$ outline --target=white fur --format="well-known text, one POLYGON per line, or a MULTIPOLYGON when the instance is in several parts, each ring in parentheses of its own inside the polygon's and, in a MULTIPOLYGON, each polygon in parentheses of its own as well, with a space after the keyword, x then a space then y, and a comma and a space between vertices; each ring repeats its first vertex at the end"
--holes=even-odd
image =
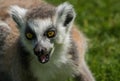
POLYGON ((26 13, 27 10, 16 5, 14 5, 10 7, 10 14, 16 14, 16 16, 24 17, 26 13))
POLYGON ((37 36, 38 40, 40 40, 44 33, 48 28, 49 27, 51 27, 52 23, 51 19, 49 18, 45 19, 41 19, 29 20, 28 23, 33 31, 35 31, 37 36))
POLYGON ((30 41, 27 39, 26 39, 24 31, 26 27, 22 27, 20 31, 21 35, 21 39, 23 43, 26 48, 26 50, 31 51, 29 52, 33 54, 33 49, 36 43, 37 42, 39 42, 43 45, 48 48, 52 48, 53 46, 53 44, 50 45, 48 42, 50 41, 46 39, 47 40, 43 40, 43 35, 45 31, 45 30, 49 29, 47 27, 52 24, 51 23, 50 19, 44 19, 46 20, 39 19, 35 19, 37 20, 30 20, 26 23, 28 23, 30 28, 35 32, 37 36, 37 40, 36 42, 34 41, 30 41))
MULTIPOLYGON (((55 9, 57 9, 56 12, 55 16, 52 21, 50 18, 44 19, 37 19, 39 18, 32 20, 28 20, 27 23, 32 28, 30 29, 34 30, 37 36, 37 42, 39 42, 48 49, 50 48, 54 48, 53 54, 51 56, 49 62, 44 64, 40 64, 40 63, 37 58, 34 54, 31 55, 31 58, 33 58, 30 62, 30 68, 32 72, 34 77, 37 77, 38 81, 62 81, 66 80, 70 77, 72 76, 72 72, 71 61, 68 56, 68 50, 70 46, 70 38, 69 33, 73 23, 75 17, 75 13, 72 7, 73 6, 68 3, 65 3, 60 5, 55 9), (44 32, 52 25, 56 27, 57 31, 57 36, 56 36, 54 44, 50 43, 50 40, 49 40, 43 36, 44 32), (69 12, 73 15, 74 18, 73 19, 66 28, 65 26, 64 28, 63 24, 65 20, 66 16, 69 12), (59 14, 63 13, 62 14, 62 15, 59 14)), ((26 49, 32 53, 33 53, 33 49, 34 45, 31 44, 35 42, 28 41, 25 37, 24 34, 25 26, 24 21, 25 23, 24 17, 27 11, 26 9, 21 8, 17 6, 12 6, 10 10, 10 14, 16 19, 18 20, 17 23, 21 25, 22 29, 20 30, 21 32, 22 41, 23 43, 26 47, 26 49)))
MULTIPOLYGON (((71 5, 67 3, 65 3, 63 4, 59 6, 58 5, 58 9, 54 19, 53 20, 52 22, 50 18, 46 19, 40 19, 32 20, 28 21, 28 23, 31 27, 33 31, 34 30, 36 32, 38 40, 39 41, 43 40, 43 41, 45 42, 41 43, 49 48, 51 46, 45 45, 46 41, 44 40, 42 36, 45 31, 46 30, 47 30, 49 26, 54 25, 56 27, 57 31, 57 37, 54 39, 56 39, 54 45, 54 49, 53 53, 50 58, 49 62, 45 64, 40 64, 36 58, 34 58, 31 62, 31 71, 33 72, 34 76, 38 78, 38 81, 63 81, 67 79, 72 76, 72 70, 71 65, 73 64, 68 64, 72 62, 71 61, 68 56, 68 50, 70 46, 70 41, 71 43, 70 39, 69 32, 70 31, 66 31, 66 28, 69 30, 70 30, 72 24, 74 19, 71 22, 69 26, 69 27, 64 27, 63 25, 65 17, 69 11, 73 10, 71 5), (63 13, 62 17, 58 17, 59 13, 63 13), (61 9, 65 8, 65 10, 64 11, 61 9)), ((74 16, 75 18, 75 13, 73 14, 74 16)))
POLYGON ((45 64, 40 64, 37 59, 34 58, 31 62, 31 71, 33 72, 34 76, 38 78, 38 81, 54 81, 55 78, 55 81, 63 81, 71 77, 72 75, 72 71, 71 64, 68 64, 72 62, 71 61, 68 56, 67 51, 68 48, 70 44, 66 44, 70 42, 69 41, 65 41, 65 43, 61 44, 59 44, 55 45, 55 49, 51 57, 49 62, 45 64))
MULTIPOLYGON (((56 79, 56 81, 61 81, 66 80, 69 76, 70 78, 72 74, 72 70, 71 65, 67 64, 71 61, 69 58, 67 53, 70 46, 70 38, 68 33, 66 33, 65 28, 65 27, 57 25, 56 24, 57 31, 58 29, 57 33, 57 37, 56 40, 54 44, 54 49, 53 53, 50 58, 49 62, 45 64, 41 64, 39 63, 37 58, 34 56, 33 55, 33 59, 30 64, 31 64, 31 71, 33 72, 34 76, 38 78, 38 81, 49 81, 50 77, 51 78, 51 81, 55 81, 53 80, 52 79, 56 79)), ((45 30, 47 30, 49 26, 52 26, 50 25, 55 24, 50 20, 52 19, 47 18, 49 19, 40 20, 36 19, 38 20, 32 20, 27 23, 31 26, 31 29, 35 31, 37 33, 37 37, 39 41, 44 41, 42 42, 41 42, 45 47, 46 45, 48 49, 50 46, 49 44, 49 46, 44 43, 48 43, 42 38, 42 36, 45 30)))
POLYGON ((69 24, 67 28, 68 28, 68 33, 70 31, 71 27, 76 16, 76 14, 74 10, 72 5, 67 2, 64 3, 60 5, 56 8, 56 12, 55 19, 56 19, 55 23, 58 25, 62 25, 63 27, 63 24, 66 18, 67 14, 72 14, 73 15, 73 19, 72 20, 69 24))
POLYGON ((27 9, 22 8, 16 5, 12 5, 14 6, 10 6, 8 13, 14 18, 12 19, 15 19, 17 24, 21 24, 19 25, 22 26, 26 23, 23 22, 25 22, 25 18, 24 18, 26 14, 27 10, 27 9))
POLYGON ((11 30, 11 28, 7 25, 9 24, 4 23, 6 22, 0 21, 0 26, 6 27, 7 29, 11 30))

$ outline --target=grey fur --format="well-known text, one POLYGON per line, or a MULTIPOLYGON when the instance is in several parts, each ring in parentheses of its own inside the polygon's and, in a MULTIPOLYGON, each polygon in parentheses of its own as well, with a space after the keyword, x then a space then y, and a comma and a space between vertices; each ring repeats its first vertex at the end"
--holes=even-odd
MULTIPOLYGON (((3 47, 5 42, 2 40, 5 40, 7 36, 10 32, 10 29, 7 24, 2 21, 0 21, 0 49, 3 50, 5 49, 3 47)), ((2 52, 4 51, 0 51, 0 52, 0 56, 2 53, 1 52, 2 52)))
POLYGON ((73 31, 72 28, 73 22, 75 18, 75 12, 71 4, 67 3, 63 3, 57 7, 53 7, 47 4, 44 4, 38 7, 29 10, 15 6, 10 9, 10 14, 15 22, 16 22, 19 27, 20 25, 20 32, 17 32, 18 35, 15 34, 17 33, 13 31, 14 29, 10 30, 8 25, 4 23, 0 22, 0 45, 1 43, 0 50, 0 74, 1 76, 3 72, 4 74, 2 78, 0 75, 0 81, 65 81, 69 78, 73 78, 77 81, 95 81, 88 67, 85 62, 84 58, 84 54, 86 50, 86 39, 82 33, 76 33, 81 36, 79 38, 81 39, 79 43, 80 43, 81 48, 78 46, 71 31, 73 31), (48 52, 51 48, 54 49, 51 53, 50 59, 48 63, 44 64, 41 64, 38 60, 33 51, 33 47, 34 48, 37 43, 39 45, 37 49, 44 46, 48 52), (28 26, 27 26, 28 24, 32 31, 34 30, 35 36, 36 34, 36 39, 32 40, 27 40, 25 37, 25 31, 28 26), (51 25, 53 26, 50 28, 55 28, 57 33, 55 37, 50 39, 45 36, 44 34, 46 30, 48 30, 51 25))
POLYGON ((54 16, 55 12, 55 7, 51 6, 53 5, 45 4, 41 4, 40 6, 32 8, 32 9, 28 11, 26 16, 28 20, 29 19, 42 18, 42 19, 50 17, 52 18, 54 16))

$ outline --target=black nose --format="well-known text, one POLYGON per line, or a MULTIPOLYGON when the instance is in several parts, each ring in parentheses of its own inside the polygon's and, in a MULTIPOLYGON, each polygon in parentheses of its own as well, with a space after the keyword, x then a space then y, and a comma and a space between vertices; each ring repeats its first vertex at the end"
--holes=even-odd
POLYGON ((34 51, 34 53, 38 56, 42 54, 46 54, 47 50, 46 48, 39 46, 35 46, 34 51))

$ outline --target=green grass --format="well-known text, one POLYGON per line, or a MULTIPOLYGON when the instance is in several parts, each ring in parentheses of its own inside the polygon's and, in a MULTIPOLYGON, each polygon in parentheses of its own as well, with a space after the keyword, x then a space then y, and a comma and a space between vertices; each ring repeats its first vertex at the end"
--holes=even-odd
MULTIPOLYGON (((79 26, 80 27, 79 29, 83 31, 90 40, 89 43, 89 49, 87 53, 86 58, 88 64, 94 75, 96 79, 96 81, 120 81, 120 43, 120 0, 68 0, 70 3, 74 5, 75 10, 77 14, 76 21, 75 21, 79 26)), ((65 2, 65 0, 45 0, 48 2, 52 4, 57 5, 63 2, 65 2)))

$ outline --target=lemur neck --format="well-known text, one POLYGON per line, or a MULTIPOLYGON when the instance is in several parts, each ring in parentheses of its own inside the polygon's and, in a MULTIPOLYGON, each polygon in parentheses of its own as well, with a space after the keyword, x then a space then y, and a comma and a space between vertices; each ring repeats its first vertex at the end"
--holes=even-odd
POLYGON ((26 64, 30 64, 29 63, 30 59, 29 56, 30 58, 30 52, 27 50, 26 49, 24 45, 20 39, 18 40, 19 46, 19 53, 21 57, 21 61, 24 65, 25 64, 27 65, 25 66, 30 66, 26 64))

